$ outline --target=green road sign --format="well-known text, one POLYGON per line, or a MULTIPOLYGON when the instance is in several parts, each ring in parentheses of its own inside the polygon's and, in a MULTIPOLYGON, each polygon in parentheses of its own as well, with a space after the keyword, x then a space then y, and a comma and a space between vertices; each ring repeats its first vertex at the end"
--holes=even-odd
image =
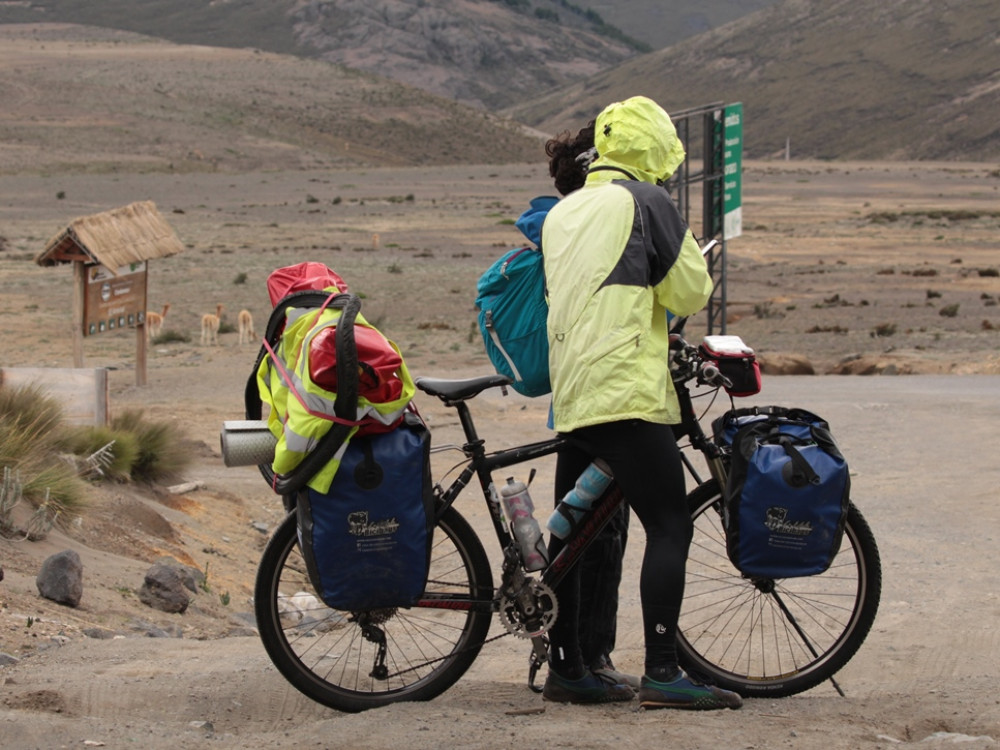
POLYGON ((743 111, 742 102, 725 106, 724 110, 723 193, 723 238, 728 239, 740 236, 742 232, 742 156, 743 134, 743 111))

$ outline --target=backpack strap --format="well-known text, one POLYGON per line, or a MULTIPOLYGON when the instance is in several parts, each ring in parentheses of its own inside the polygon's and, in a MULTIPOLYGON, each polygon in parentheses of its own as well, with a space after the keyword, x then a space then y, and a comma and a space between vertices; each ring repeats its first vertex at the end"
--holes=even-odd
MULTIPOLYGON (((269 480, 275 493, 283 495, 293 495, 305 487, 315 474, 334 458, 357 425, 353 417, 357 414, 358 391, 358 361, 354 331, 354 324, 361 307, 360 297, 349 293, 336 294, 307 292, 290 295, 279 303, 282 311, 292 306, 301 305, 304 300, 298 294, 319 295, 309 297, 310 302, 321 298, 318 304, 311 305, 323 309, 327 307, 342 309, 341 317, 336 327, 335 338, 338 368, 338 388, 334 411, 337 418, 316 445, 291 472, 281 475, 272 474, 269 480)), ((282 329, 272 335, 271 320, 265 340, 276 343, 282 329)))
POLYGON ((267 342, 272 348, 277 346, 286 323, 286 312, 288 308, 295 307, 311 308, 323 305, 330 298, 330 293, 317 290, 305 290, 292 293, 279 300, 270 314, 260 350, 245 387, 245 418, 251 420, 260 420, 262 415, 262 404, 256 374, 263 360, 269 353, 263 342, 267 342))

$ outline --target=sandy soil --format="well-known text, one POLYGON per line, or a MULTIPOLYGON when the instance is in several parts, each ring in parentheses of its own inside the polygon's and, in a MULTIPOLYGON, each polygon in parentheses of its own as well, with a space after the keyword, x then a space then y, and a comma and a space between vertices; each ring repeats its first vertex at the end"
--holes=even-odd
MULTIPOLYGON (((993 748, 1000 739, 1000 702, 994 695, 1000 643, 992 626, 1000 612, 995 583, 997 466, 986 446, 994 443, 1000 364, 998 252, 997 171, 994 165, 832 165, 749 164, 745 184, 745 236, 729 243, 729 327, 774 363, 784 354, 803 355, 819 371, 925 372, 921 377, 769 377, 755 402, 803 405, 828 417, 854 468, 855 499, 874 529, 883 554, 885 583, 880 614, 864 647, 839 676, 846 698, 827 685, 790 699, 749 701, 741 711, 707 715, 545 705, 526 686, 527 647, 509 637, 491 644, 458 685, 431 703, 397 705, 359 716, 341 715, 300 696, 273 668, 252 629, 250 598, 255 567, 267 534, 281 518, 281 505, 253 468, 226 468, 218 455, 221 422, 242 417, 243 386, 257 352, 224 332, 218 348, 198 345, 198 319, 222 302, 230 323, 245 306, 263 328, 269 306, 264 281, 271 269, 303 260, 326 261, 364 295, 364 313, 399 343, 415 375, 473 374, 489 370, 473 327, 475 278, 497 254, 520 241, 510 222, 534 194, 549 192, 542 166, 189 176, 137 175, 0 178, 0 309, 4 330, 4 366, 72 367, 70 268, 38 268, 31 260, 70 219, 142 199, 153 199, 187 245, 184 253, 152 264, 149 307, 172 303, 164 328, 189 335, 191 341, 152 346, 146 387, 135 386, 135 334, 123 331, 85 340, 85 366, 111 368, 112 409, 143 406, 151 416, 183 425, 196 460, 185 479, 198 487, 179 494, 119 485, 95 488, 93 506, 78 524, 33 543, 0 539, 0 650, 19 660, 0 669, 0 735, 4 748, 144 745, 152 750, 182 747, 345 747, 652 746, 766 748, 947 747, 993 748), (154 612, 135 597, 146 568, 164 554, 208 571, 208 584, 182 616, 154 612), (46 555, 75 548, 84 560, 84 600, 74 610, 38 598, 33 577, 46 555), (125 636, 107 640, 84 636, 89 628, 125 636), (144 637, 151 624, 176 637, 144 637)), ((545 403, 491 394, 477 411, 483 433, 498 447, 543 435, 545 403)), ((623 589, 621 667, 640 669, 635 576, 642 535, 636 530, 623 589)), ((455 441, 458 427, 436 404, 419 401, 439 444, 455 441)), ((544 497, 552 466, 540 461, 536 497, 544 497)), ((459 503, 476 525, 483 517, 471 495, 459 503)))

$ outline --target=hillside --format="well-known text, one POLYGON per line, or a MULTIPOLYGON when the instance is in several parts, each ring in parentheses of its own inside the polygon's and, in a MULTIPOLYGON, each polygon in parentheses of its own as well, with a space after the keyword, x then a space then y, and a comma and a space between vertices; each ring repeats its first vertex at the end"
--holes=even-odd
POLYGON ((258 51, 180 45, 124 32, 77 26, 50 24, 0 26, 0 173, 72 171, 240 171, 323 167, 536 162, 542 157, 540 141, 517 124, 405 85, 329 63, 258 51))
POLYGON ((290 165, 533 161, 541 155, 537 140, 459 105, 464 102, 550 133, 583 124, 610 101, 643 92, 673 111, 716 101, 745 103, 745 154, 760 158, 781 156, 790 141, 792 158, 966 160, 1000 159, 1000 69, 996 52, 1000 6, 992 0, 970 0, 945 6, 932 0, 724 0, 702 3, 629 0, 615 5, 589 0, 581 7, 565 0, 296 0, 150 0, 137 5, 129 0, 30 0, 0 4, 0 22, 15 22, 13 35, 42 40, 30 19, 84 22, 94 27, 125 28, 199 47, 192 57, 183 46, 157 45, 158 62, 140 55, 123 62, 124 35, 102 37, 114 54, 102 65, 98 50, 19 66, 22 48, 9 47, 0 88, 5 106, 0 113, 0 149, 53 163, 79 161, 79 153, 59 156, 66 143, 43 110, 72 111, 73 134, 96 142, 101 159, 154 158, 158 168, 204 168, 202 156, 224 168, 251 168, 270 159, 290 165), (642 55, 612 23, 681 32, 753 10, 758 11, 664 49, 642 55), (293 56, 314 58, 297 67, 293 56), (107 120, 113 133, 93 126, 107 120))
POLYGON ((628 35, 645 43, 652 49, 661 49, 723 25, 767 6, 774 4, 776 0, 672 0, 576 0, 577 4, 593 11, 628 35))
POLYGON ((0 23, 67 22, 136 32, 180 43, 262 50, 324 60, 375 73, 460 102, 495 110, 537 95, 541 91, 580 80, 648 49, 589 11, 565 0, 441 0, 429 3, 412 0, 186 0, 100 0, 33 0, 21 3, 0 3, 0 23))
POLYGON ((789 137, 793 158, 966 160, 987 161, 1000 158, 1000 131, 996 115, 1000 108, 1000 64, 997 52, 1000 6, 993 0, 972 0, 944 5, 933 0, 783 0, 773 6, 672 47, 631 60, 595 76, 506 111, 515 118, 549 132, 582 124, 610 101, 638 93, 649 95, 672 111, 715 101, 743 101, 745 149, 750 157, 780 155, 789 137))

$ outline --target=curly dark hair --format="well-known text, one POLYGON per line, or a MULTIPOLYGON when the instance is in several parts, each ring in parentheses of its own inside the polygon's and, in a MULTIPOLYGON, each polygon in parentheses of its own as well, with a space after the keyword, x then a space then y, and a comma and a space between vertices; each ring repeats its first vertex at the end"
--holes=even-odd
POLYGON ((591 120, 587 125, 582 128, 574 135, 566 130, 546 142, 545 151, 549 159, 549 173, 554 179, 554 185, 561 195, 565 195, 583 186, 586 176, 586 166, 576 160, 578 156, 594 146, 594 135, 595 121, 591 120))

